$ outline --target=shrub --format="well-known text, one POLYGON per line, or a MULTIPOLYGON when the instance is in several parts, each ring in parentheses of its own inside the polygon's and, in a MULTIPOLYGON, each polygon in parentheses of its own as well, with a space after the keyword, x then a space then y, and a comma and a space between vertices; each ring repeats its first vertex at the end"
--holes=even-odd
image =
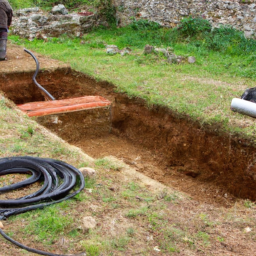
POLYGON ((157 30, 161 28, 161 25, 160 24, 155 22, 142 19, 137 20, 133 19, 133 21, 130 25, 130 27, 134 30, 157 30))
POLYGON ((181 24, 178 27, 178 28, 183 36, 187 36, 192 37, 196 36, 205 32, 210 32, 211 30, 211 25, 209 21, 205 19, 201 18, 195 18, 189 17, 181 20, 181 24))

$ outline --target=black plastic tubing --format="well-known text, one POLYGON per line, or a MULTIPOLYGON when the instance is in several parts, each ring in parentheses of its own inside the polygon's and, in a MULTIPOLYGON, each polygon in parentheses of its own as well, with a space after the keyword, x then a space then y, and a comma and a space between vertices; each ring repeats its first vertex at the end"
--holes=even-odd
MULTIPOLYGON (((78 194, 83 189, 85 185, 84 177, 80 171, 74 167, 62 161, 53 159, 24 156, 22 157, 13 157, 0 159, 0 176, 4 175, 17 173, 24 174, 32 174, 28 179, 9 186, 0 187, 0 194, 33 184, 38 181, 42 181, 43 183, 42 187, 37 191, 21 198, 9 200, 0 200, 0 221, 9 217, 9 216, 29 211, 31 210, 43 208, 52 204, 55 204, 71 198, 78 194), (78 185, 79 187, 75 189, 78 185)), ((62 256, 62 255, 50 253, 27 247, 14 240, 4 233, 5 232, 0 228, 0 234, 8 240, 21 248, 34 253, 51 256, 62 256)))
POLYGON ((32 80, 33 78, 33 81, 40 90, 51 100, 55 100, 55 98, 43 87, 37 82, 36 77, 39 71, 39 63, 37 59, 33 53, 26 49, 24 49, 24 51, 31 55, 36 63, 36 70, 34 74, 32 80))

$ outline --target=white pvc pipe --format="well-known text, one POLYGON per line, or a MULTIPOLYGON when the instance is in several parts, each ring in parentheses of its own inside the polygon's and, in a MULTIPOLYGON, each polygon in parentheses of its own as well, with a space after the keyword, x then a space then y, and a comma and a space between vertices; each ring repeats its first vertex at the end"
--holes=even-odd
POLYGON ((234 98, 231 103, 231 110, 243 114, 253 117, 256 117, 256 103, 251 102, 246 100, 243 100, 238 98, 234 98))

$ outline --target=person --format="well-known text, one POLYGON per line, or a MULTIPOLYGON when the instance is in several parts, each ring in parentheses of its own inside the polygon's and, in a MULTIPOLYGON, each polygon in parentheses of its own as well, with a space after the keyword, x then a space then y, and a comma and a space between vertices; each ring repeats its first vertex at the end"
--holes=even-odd
POLYGON ((0 0, 0 60, 4 60, 6 59, 7 41, 7 34, 12 21, 13 13, 12 7, 10 5, 8 1, 9 0, 0 0))

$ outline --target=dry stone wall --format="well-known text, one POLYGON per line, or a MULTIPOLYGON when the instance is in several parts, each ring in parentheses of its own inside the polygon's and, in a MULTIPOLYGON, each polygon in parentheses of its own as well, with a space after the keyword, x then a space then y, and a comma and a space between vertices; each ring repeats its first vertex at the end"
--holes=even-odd
POLYGON ((85 33, 89 32, 94 26, 103 25, 107 26, 108 25, 104 18, 100 17, 96 14, 87 12, 83 13, 68 13, 68 10, 62 5, 54 6, 51 12, 47 13, 36 7, 32 8, 22 9, 15 12, 11 28, 11 33, 32 40, 36 38, 46 39, 48 37, 57 37, 63 34, 72 35, 78 37, 82 36, 84 32, 85 33))
POLYGON ((248 38, 256 38, 256 1, 240 0, 232 0, 228 1, 218 0, 147 0, 112 0, 113 3, 117 11, 117 19, 119 24, 123 26, 131 22, 132 17, 145 19, 157 22, 163 26, 169 27, 173 27, 177 26, 182 18, 190 16, 200 16, 208 20, 212 23, 213 27, 217 27, 221 25, 229 25, 239 30, 244 31, 245 36, 248 38))

